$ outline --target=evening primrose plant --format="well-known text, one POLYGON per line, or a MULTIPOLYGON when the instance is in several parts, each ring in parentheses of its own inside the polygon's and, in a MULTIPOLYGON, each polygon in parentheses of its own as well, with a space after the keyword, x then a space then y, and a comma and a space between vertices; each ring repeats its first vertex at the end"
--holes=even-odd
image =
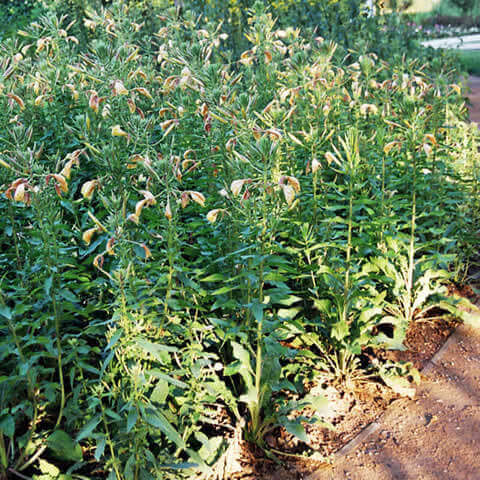
POLYGON ((448 269, 455 268, 458 279, 465 254, 473 263, 478 219, 471 207, 477 204, 478 133, 454 122, 464 114, 461 91, 451 70, 436 78, 429 66, 407 56, 392 63, 367 52, 346 52, 340 44, 290 28, 278 28, 275 19, 259 3, 248 13, 247 48, 237 56, 226 47, 228 37, 222 27, 167 9, 146 21, 141 9, 114 1, 108 8, 87 12, 81 36, 70 18, 47 14, 0 47, 0 171, 2 218, 0 328, 4 334, 0 343, 0 476, 48 474, 92 479, 101 468, 111 479, 230 478, 244 442, 254 443, 269 455, 282 455, 265 440, 283 428, 309 448, 309 430, 326 426, 324 396, 310 394, 312 382, 350 389, 373 374, 403 371, 391 365, 365 365, 364 350, 371 347, 404 348, 405 332, 441 300, 448 269))

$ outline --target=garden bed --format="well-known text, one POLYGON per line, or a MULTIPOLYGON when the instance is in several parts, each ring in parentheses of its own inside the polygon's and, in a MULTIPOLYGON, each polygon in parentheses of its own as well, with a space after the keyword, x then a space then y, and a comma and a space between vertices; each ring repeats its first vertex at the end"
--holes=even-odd
MULTIPOLYGON (((230 479, 276 471, 276 457, 293 462, 287 474, 298 475, 321 463, 382 412, 399 395, 413 396, 420 369, 455 327, 448 318, 463 316, 458 303, 448 295, 448 285, 465 279, 467 266, 477 262, 480 201, 478 130, 467 123, 462 87, 451 58, 420 50, 403 52, 408 40, 385 24, 396 18, 356 18, 343 33, 325 26, 325 34, 338 35, 338 42, 289 27, 280 29, 261 1, 251 5, 245 27, 237 4, 227 8, 232 22, 223 27, 168 8, 156 15, 115 1, 108 8, 88 11, 79 23, 51 13, 3 44, 0 55, 0 173, 2 217, 0 263, 5 272, 0 281, 0 478, 10 472, 57 480, 106 477, 110 480, 230 479), (249 43, 239 55, 227 43, 239 35, 249 43), (382 57, 380 37, 392 51, 382 57), (352 36, 363 42, 351 50, 352 36)), ((321 10, 324 20, 338 13, 321 10)))

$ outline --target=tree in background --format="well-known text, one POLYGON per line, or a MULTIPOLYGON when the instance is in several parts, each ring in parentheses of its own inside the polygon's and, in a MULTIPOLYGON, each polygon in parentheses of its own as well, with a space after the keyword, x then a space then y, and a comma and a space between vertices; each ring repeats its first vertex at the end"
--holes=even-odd
POLYGON ((476 3, 476 0, 451 0, 454 5, 461 9, 464 14, 467 14, 472 11, 476 3))

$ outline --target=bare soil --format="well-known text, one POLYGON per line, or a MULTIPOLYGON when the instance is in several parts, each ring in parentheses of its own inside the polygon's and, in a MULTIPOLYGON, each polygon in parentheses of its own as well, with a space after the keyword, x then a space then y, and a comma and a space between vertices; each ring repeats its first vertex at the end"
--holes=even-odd
POLYGON ((480 480, 480 457, 478 453, 480 446, 480 392, 478 388, 480 377, 480 329, 460 325, 439 353, 423 372, 425 377, 414 400, 404 398, 394 402, 376 422, 345 452, 340 452, 329 469, 320 470, 309 476, 306 480, 329 480, 344 479, 367 480, 480 480))
POLYGON ((471 91, 469 95, 469 99, 471 103, 470 107, 469 105, 470 118, 472 122, 476 122, 480 124, 480 77, 472 76, 469 78, 468 85, 471 91))

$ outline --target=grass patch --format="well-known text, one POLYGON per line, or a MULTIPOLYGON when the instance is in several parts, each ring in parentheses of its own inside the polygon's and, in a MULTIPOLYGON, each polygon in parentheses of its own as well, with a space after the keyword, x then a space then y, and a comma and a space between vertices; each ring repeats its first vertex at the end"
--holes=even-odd
POLYGON ((480 75, 480 49, 475 51, 458 51, 458 55, 459 59, 462 69, 473 75, 480 75))
POLYGON ((469 12, 464 12, 449 0, 413 0, 412 5, 407 11, 407 13, 416 15, 415 21, 420 22, 433 16, 450 17, 474 17, 480 15, 480 4, 475 6, 469 12))
POLYGON ((439 1, 439 0, 434 1, 430 0, 413 0, 411 7, 408 9, 408 13, 425 13, 430 12, 438 5, 439 1))

